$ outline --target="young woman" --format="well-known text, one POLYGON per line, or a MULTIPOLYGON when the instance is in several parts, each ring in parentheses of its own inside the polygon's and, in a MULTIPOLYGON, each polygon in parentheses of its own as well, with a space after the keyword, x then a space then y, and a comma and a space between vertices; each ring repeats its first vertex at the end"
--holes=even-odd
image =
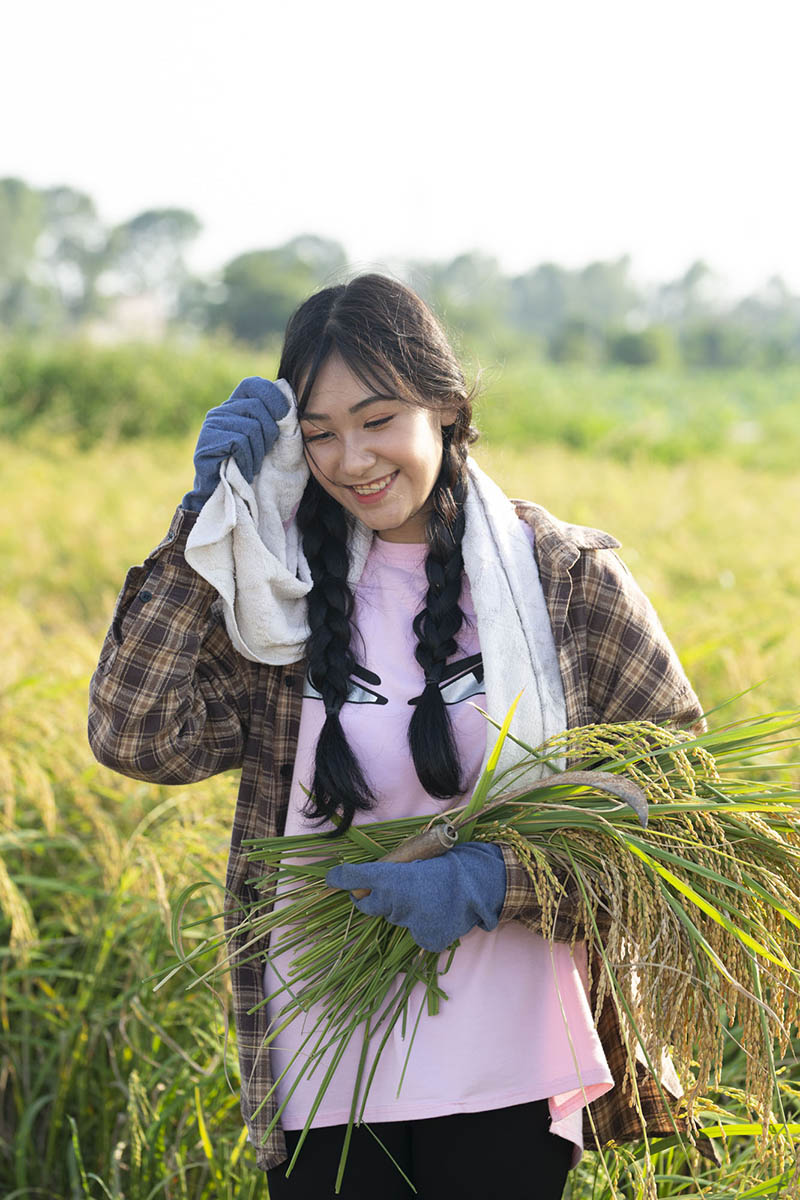
MULTIPOLYGON (((614 552, 616 540, 598 531, 564 524, 533 503, 508 501, 471 462, 471 397, 454 354, 432 313, 411 289, 374 273, 322 291, 303 303, 288 323, 277 383, 248 378, 203 423, 195 456, 195 480, 163 540, 142 566, 129 571, 91 684, 89 737, 98 760, 136 778, 177 785, 235 767, 243 770, 227 869, 230 931, 255 895, 242 840, 316 828, 439 811, 469 794, 485 756, 486 723, 469 700, 485 705, 521 670, 528 698, 527 727, 546 734, 593 721, 700 721, 701 708, 650 605, 614 552), (302 499, 277 527, 300 546, 301 611, 290 647, 257 652, 242 631, 245 600, 272 621, 276 593, 228 598, 190 565, 192 530, 234 480, 245 521, 250 498, 296 431, 301 449, 294 480, 302 499)), ((342 1197, 407 1196, 411 1192, 389 1154, 424 1197, 559 1197, 588 1132, 592 1145, 629 1139, 674 1131, 661 1083, 640 1070, 639 1111, 623 1081, 625 1056, 612 1003, 593 1021, 585 954, 565 903, 548 939, 541 938, 534 890, 512 847, 469 843, 429 862, 342 867, 328 873, 331 886, 371 890, 361 909, 409 928, 419 946, 440 951, 461 940, 447 979, 448 1000, 435 1017, 422 1016, 400 1095, 396 1090, 405 1052, 401 1031, 381 1060, 362 1125, 354 1130, 342 1197)), ((292 1081, 291 1072, 265 1104, 263 1099, 299 1044, 301 1033, 291 1025, 267 1054, 261 1048, 277 1006, 260 1003, 275 985, 272 971, 239 927, 230 939, 244 1117, 272 1198, 332 1196, 356 1063, 343 1057, 290 1178, 283 1175, 319 1083, 315 1078, 295 1090, 278 1127, 264 1143, 263 1134, 292 1081)), ((234 586, 244 589, 248 562, 241 561, 234 586)), ((287 502, 279 483, 275 507, 287 502)))

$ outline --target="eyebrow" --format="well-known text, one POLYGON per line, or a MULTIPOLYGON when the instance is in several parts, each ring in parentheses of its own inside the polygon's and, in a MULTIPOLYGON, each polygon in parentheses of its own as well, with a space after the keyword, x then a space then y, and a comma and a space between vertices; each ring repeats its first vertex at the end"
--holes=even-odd
MULTIPOLYGON (((387 395, 377 394, 373 394, 364 398, 348 409, 349 413, 353 414, 365 407, 376 402, 396 399, 396 397, 387 395)), ((320 421, 328 421, 331 419, 329 415, 305 411, 299 415, 299 420, 320 421)))

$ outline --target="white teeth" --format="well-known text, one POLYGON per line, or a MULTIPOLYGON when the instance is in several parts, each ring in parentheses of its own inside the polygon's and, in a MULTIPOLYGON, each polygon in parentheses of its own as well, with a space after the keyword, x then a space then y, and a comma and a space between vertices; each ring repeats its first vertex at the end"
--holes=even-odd
POLYGON ((382 490, 386 487, 388 483, 393 477, 394 473, 373 484, 365 486, 357 486, 353 485, 353 489, 357 494, 364 495, 373 494, 382 490))

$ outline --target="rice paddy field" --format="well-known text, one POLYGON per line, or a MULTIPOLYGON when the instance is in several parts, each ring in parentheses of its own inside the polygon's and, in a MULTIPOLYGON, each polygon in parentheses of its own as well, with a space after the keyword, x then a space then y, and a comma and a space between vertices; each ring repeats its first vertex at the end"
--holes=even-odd
MULTIPOLYGON (((154 991, 153 978, 173 957, 170 936, 173 903, 188 882, 206 880, 187 916, 199 919, 218 910, 237 778, 231 774, 185 788, 158 787, 120 777, 95 763, 85 737, 87 687, 124 573, 159 541, 192 477, 191 458, 199 420, 196 394, 186 394, 187 430, 149 438, 147 412, 127 436, 81 435, 62 396, 57 420, 4 421, 0 453, 5 515, 0 534, 3 575, 0 599, 0 901, 5 929, 0 954, 0 1196, 130 1200, 268 1197, 239 1121, 235 1050, 225 994, 191 987, 183 974, 154 991)), ((800 381, 796 376, 703 378, 636 375, 573 376, 539 364, 526 373, 520 365, 489 380, 480 411, 487 436, 475 455, 510 495, 534 499, 564 518, 610 530, 623 542, 622 555, 655 604, 705 706, 738 717, 797 706, 800 651, 800 381), (542 403, 542 435, 537 437, 537 397, 542 403), (557 399, 564 396, 561 434, 557 399)), ((752 1137, 732 1137, 719 1168, 695 1161, 693 1179, 680 1150, 667 1148, 657 1156, 658 1196, 746 1197, 787 1194, 789 1172, 779 1177, 755 1161, 752 1137)), ((570 1200, 641 1196, 635 1148, 630 1155, 587 1156, 568 1184, 570 1200)), ((797 1113, 800 1070, 790 1054, 782 1065, 786 1104, 797 1113)), ((746 1112, 736 1091, 744 1076, 731 1052, 727 1093, 715 1100, 746 1112)))

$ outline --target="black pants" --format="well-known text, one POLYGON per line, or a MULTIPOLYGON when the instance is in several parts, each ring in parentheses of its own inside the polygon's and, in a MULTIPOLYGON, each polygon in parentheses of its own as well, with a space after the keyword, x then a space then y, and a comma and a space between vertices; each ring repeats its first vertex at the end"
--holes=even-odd
MULTIPOLYGON (((546 1099, 501 1109, 404 1122, 372 1123, 370 1127, 415 1186, 420 1200, 561 1200, 571 1160, 573 1144, 549 1132, 549 1111, 546 1099)), ((309 1130, 289 1179, 284 1176, 288 1162, 268 1172, 269 1200, 327 1200, 334 1197, 334 1186, 345 1129, 342 1125, 309 1130)), ((370 1131, 364 1127, 354 1127, 339 1200, 411 1200, 413 1192, 370 1131)), ((299 1140, 299 1131, 286 1131, 290 1158, 299 1140)))

